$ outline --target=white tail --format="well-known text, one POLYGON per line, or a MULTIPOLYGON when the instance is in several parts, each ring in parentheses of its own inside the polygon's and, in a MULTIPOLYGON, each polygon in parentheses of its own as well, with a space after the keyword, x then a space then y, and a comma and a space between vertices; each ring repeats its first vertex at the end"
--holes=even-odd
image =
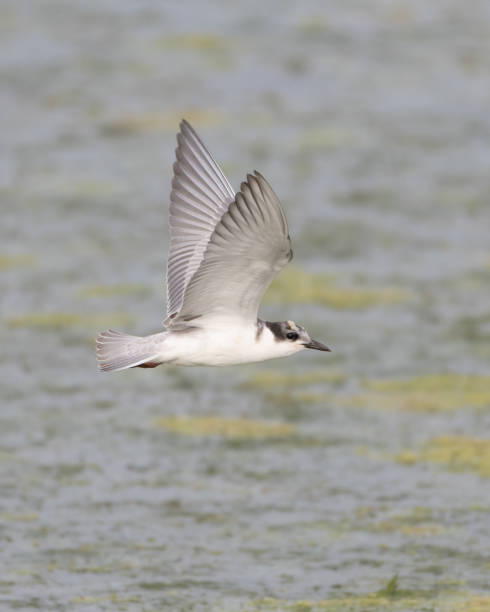
POLYGON ((116 371, 134 367, 155 367, 163 362, 158 354, 154 353, 156 345, 146 338, 109 330, 99 334, 96 340, 96 350, 99 369, 103 371, 116 371))

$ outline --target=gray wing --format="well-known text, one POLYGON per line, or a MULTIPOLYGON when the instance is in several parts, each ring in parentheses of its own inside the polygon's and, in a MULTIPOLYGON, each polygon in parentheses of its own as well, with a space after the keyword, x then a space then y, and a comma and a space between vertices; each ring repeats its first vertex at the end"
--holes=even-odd
POLYGON ((292 258, 287 222, 279 201, 269 184, 259 173, 249 175, 213 232, 201 263, 187 286, 181 310, 172 322, 172 326, 184 325, 194 318, 219 316, 238 318, 243 322, 256 322, 259 305, 267 288, 274 277, 292 258))
POLYGON ((167 272, 167 323, 181 308, 188 283, 199 267, 210 238, 217 224, 235 197, 235 193, 221 170, 188 122, 183 120, 180 125, 180 131, 177 136, 178 146, 176 150, 176 161, 173 166, 174 172, 170 202, 169 222, 170 226, 170 245, 167 272))

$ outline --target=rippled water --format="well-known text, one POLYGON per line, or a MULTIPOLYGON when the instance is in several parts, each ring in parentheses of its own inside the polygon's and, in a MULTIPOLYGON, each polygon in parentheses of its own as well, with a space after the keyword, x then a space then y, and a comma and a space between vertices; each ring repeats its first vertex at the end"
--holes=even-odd
POLYGON ((5 1, 0 9, 3 155, 0 159, 2 209, 0 255, 2 353, 0 357, 0 599, 2 610, 356 610, 438 610, 480 612, 490 609, 490 299, 489 201, 490 7, 485 1, 390 2, 274 3, 30 2, 5 1), (166 221, 176 130, 183 115, 195 126, 236 187, 254 167, 269 179, 287 209, 296 259, 270 293, 261 315, 271 319, 293 318, 334 349, 333 355, 301 354, 288 360, 226 369, 157 369, 102 375, 95 368, 93 338, 103 328, 114 327, 142 334, 157 331, 164 314, 163 278, 168 237, 166 221))

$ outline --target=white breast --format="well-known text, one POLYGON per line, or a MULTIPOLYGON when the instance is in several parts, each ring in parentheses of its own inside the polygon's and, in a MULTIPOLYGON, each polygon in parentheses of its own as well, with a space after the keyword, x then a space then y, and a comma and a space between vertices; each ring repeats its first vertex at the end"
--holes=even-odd
POLYGON ((167 355, 170 350, 173 354, 174 363, 178 365, 207 365, 220 366, 253 362, 288 356, 302 349, 301 345, 290 342, 277 341, 271 331, 265 325, 259 334, 255 325, 237 325, 236 320, 232 321, 221 320, 202 327, 182 332, 174 332, 169 335, 165 351, 167 355))

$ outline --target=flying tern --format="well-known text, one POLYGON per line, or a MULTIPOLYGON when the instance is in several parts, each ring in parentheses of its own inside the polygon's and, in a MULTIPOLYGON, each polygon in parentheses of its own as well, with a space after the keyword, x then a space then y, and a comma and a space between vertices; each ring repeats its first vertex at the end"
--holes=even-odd
POLYGON ((258 319, 258 310, 265 292, 273 279, 293 257, 286 218, 278 198, 265 178, 257 171, 248 175, 237 194, 190 124, 183 119, 178 136, 169 212, 170 244, 167 272, 167 316, 164 322, 165 331, 143 337, 135 336, 110 330, 100 333, 96 340, 97 361, 101 371, 116 371, 134 367, 152 368, 162 364, 220 366, 253 362, 289 356, 306 348, 329 351, 327 346, 311 338, 304 328, 290 320, 275 322, 258 319))

